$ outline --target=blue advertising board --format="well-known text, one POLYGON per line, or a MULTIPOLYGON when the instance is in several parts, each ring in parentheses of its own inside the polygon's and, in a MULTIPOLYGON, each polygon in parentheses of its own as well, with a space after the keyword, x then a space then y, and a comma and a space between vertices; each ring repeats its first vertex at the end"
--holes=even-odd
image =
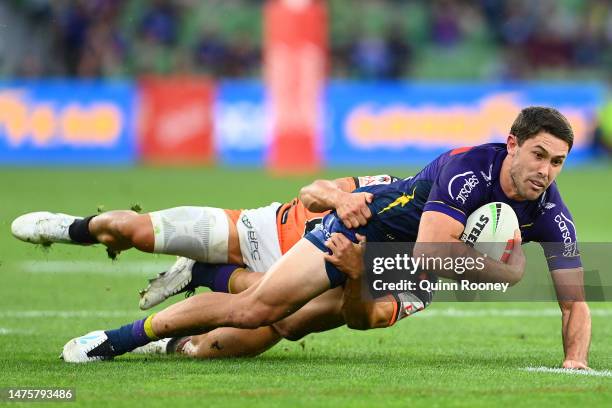
POLYGON ((218 162, 227 165, 263 165, 270 143, 270 116, 267 108, 264 84, 260 81, 252 81, 228 80, 217 83, 217 95, 214 108, 214 136, 218 162))
POLYGON ((512 123, 522 108, 532 105, 551 106, 561 111, 571 123, 575 134, 574 148, 570 157, 570 163, 576 163, 592 158, 592 141, 596 112, 603 102, 605 88, 599 83, 539 83, 483 84, 476 83, 454 84, 394 82, 369 83, 349 82, 331 82, 326 89, 324 151, 327 165, 416 165, 428 162, 446 150, 496 141, 505 142, 512 123))
POLYGON ((0 164, 122 164, 133 163, 136 158, 135 111, 135 86, 130 82, 97 81, 45 80, 47 81, 16 81, 0 83, 0 164))

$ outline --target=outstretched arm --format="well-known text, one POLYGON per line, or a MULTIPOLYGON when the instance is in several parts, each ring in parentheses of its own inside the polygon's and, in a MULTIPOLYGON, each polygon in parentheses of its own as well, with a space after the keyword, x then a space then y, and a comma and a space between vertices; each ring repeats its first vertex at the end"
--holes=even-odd
POLYGON ((590 345, 591 333, 591 320, 589 307, 585 301, 583 281, 583 272, 582 268, 576 268, 574 269, 561 269, 552 271, 552 277, 558 300, 562 313, 562 334, 564 353, 564 357, 563 368, 588 369, 588 353, 590 345))

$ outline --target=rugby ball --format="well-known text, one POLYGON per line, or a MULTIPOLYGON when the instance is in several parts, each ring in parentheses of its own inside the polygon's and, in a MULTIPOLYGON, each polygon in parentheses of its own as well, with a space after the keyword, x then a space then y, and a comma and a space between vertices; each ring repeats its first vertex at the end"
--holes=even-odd
POLYGON ((513 239, 515 230, 519 229, 519 225, 517 217, 514 211, 508 204, 500 202, 492 202, 481 207, 474 211, 467 219, 464 231, 461 238, 467 245, 471 246, 479 252, 501 262, 506 262, 512 251, 514 241, 513 239))

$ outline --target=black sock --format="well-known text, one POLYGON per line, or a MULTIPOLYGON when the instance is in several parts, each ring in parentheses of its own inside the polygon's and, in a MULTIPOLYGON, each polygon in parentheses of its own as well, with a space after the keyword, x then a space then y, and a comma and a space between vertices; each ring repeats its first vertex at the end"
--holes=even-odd
POLYGON ((69 227, 69 235, 72 241, 76 243, 83 244, 93 244, 98 243, 98 240, 90 233, 89 228, 89 223, 95 215, 80 219, 76 219, 69 227))

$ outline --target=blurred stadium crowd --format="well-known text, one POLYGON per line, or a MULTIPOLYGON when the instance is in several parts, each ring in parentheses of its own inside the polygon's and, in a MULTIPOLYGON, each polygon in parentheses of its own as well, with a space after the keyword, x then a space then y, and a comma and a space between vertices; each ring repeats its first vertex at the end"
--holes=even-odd
MULTIPOLYGON (((561 78, 610 80, 608 67, 612 64, 612 8, 608 0, 362 0, 330 0, 328 4, 331 58, 330 70, 333 77, 360 79, 393 79, 397 78, 498 80, 513 79, 561 78)), ((263 0, 3 0, 0 4, 0 68, 3 77, 31 77, 54 76, 97 77, 130 76, 149 73, 206 73, 216 77, 255 77, 261 72, 262 14, 263 0)))

